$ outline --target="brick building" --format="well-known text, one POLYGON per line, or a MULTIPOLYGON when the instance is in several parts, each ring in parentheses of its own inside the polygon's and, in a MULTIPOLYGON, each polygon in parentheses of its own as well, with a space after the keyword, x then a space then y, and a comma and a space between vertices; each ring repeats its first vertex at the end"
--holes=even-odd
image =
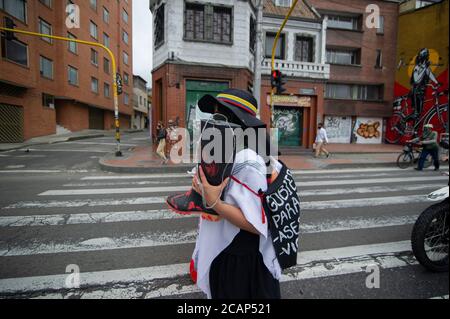
POLYGON ((148 103, 147 101, 148 97, 147 86, 147 82, 141 77, 133 74, 133 106, 132 125, 131 123, 133 129, 142 129, 146 126, 148 119, 147 120, 148 112, 148 103))
POLYGON ((326 55, 327 61, 330 65, 330 80, 326 83, 324 105, 324 121, 332 142, 345 143, 382 143, 387 119, 392 115, 392 106, 396 65, 396 54, 398 11, 398 1, 362 0, 335 0, 331 1, 307 0, 310 4, 316 8, 323 18, 326 25, 326 55), (369 16, 373 12, 370 6, 374 5, 379 9, 378 28, 372 24, 368 24, 366 20, 372 21, 369 16))
MULTIPOLYGON (((2 34, 1 43, 0 78, 0 142, 19 142, 33 137, 57 133, 57 127, 73 131, 85 129, 110 129, 114 127, 114 116, 112 74, 112 68, 109 55, 100 48, 67 42, 16 34, 17 40, 7 40, 2 34)), ((132 9, 132 0, 111 1, 107 0, 72 0, 68 1, 50 0, 29 1, 21 0, 0 0, 0 18, 3 26, 5 17, 11 18, 19 29, 98 42, 107 45, 116 57, 118 70, 122 74, 124 94, 119 97, 119 109, 122 128, 129 127, 132 110, 132 9), (66 8, 70 4, 78 5, 80 16, 80 27, 68 28, 66 8)))
MULTIPOLYGON (((287 77, 286 92, 274 98, 274 126, 281 130, 280 146, 298 146, 308 148, 312 146, 318 122, 325 122, 333 142, 344 143, 381 143, 386 121, 392 111, 397 33, 398 1, 342 0, 328 1, 304 0, 298 2, 281 35, 275 56, 275 68, 281 70, 287 77), (370 13, 365 10, 372 4, 376 4, 380 10, 379 27, 374 28, 364 22, 370 13)), ((179 119, 179 125, 190 127, 197 100, 206 93, 215 93, 228 87, 253 90, 256 2, 223 0, 214 2, 181 0, 168 1, 155 0, 150 2, 154 20, 153 113, 154 123, 159 120, 179 119)), ((263 51, 260 111, 262 121, 269 123, 270 64, 271 50, 275 35, 291 5, 292 0, 264 0, 262 28, 263 36, 263 51)))

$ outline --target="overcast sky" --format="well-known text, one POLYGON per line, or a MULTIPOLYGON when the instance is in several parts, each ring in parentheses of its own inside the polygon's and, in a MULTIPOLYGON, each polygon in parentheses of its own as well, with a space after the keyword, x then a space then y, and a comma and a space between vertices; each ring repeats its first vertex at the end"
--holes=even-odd
POLYGON ((133 17, 133 73, 140 76, 148 82, 146 86, 151 87, 152 54, 152 15, 149 9, 149 0, 134 0, 133 3, 132 13, 133 17))

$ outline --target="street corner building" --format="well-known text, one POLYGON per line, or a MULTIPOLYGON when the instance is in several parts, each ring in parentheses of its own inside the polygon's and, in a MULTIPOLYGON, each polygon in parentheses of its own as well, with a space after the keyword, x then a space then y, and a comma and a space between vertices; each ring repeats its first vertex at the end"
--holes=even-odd
MULTIPOLYGON (((332 143, 381 143, 386 121, 392 114, 397 34, 398 1, 341 0, 331 1, 299 0, 279 38, 275 55, 275 69, 282 71, 286 81, 286 91, 273 97, 274 111, 274 127, 278 128, 280 147, 312 147, 318 122, 324 122, 332 143), (370 13, 365 8, 375 2, 380 10, 380 23, 377 28, 364 23, 370 13)), ((192 127, 192 119, 198 117, 197 102, 204 94, 215 94, 228 87, 233 87, 250 91, 259 97, 261 119, 266 123, 270 122, 271 61, 272 49, 276 34, 292 4, 292 0, 264 0, 262 9, 261 36, 257 37, 258 1, 242 1, 220 0, 214 2, 181 0, 168 1, 152 0, 149 5, 153 15, 154 46, 153 77, 154 98, 152 111, 153 127, 157 121, 178 120, 180 126, 192 127), (254 82, 254 73, 258 67, 261 73, 261 86, 254 82), (258 44, 261 48, 260 57, 256 56, 258 44)))
MULTIPOLYGON (((33 137, 86 129, 110 130, 114 128, 113 78, 112 62, 107 52, 101 48, 78 43, 14 33, 15 39, 11 39, 2 34, 1 39, 0 80, 0 143, 9 142, 21 142, 33 137)), ((73 0, 69 1, 49 0, 30 1, 22 0, 1 0, 0 5, 0 17, 2 26, 6 25, 6 20, 13 21, 16 29, 100 43, 109 48, 115 57, 118 72, 123 78, 123 94, 119 96, 119 116, 121 128, 129 128, 133 111, 132 34, 132 0, 120 1, 94 0, 73 0)))

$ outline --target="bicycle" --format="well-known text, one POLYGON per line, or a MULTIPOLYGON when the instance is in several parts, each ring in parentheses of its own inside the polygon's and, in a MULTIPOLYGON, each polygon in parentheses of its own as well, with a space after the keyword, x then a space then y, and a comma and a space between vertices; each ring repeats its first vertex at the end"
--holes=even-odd
MULTIPOLYGON (((407 143, 404 147, 402 153, 398 156, 397 161, 397 166, 401 169, 405 169, 417 163, 420 157, 421 152, 421 148, 417 147, 416 147, 411 143, 407 143)), ((432 156, 428 155, 424 163, 424 168, 427 168, 431 166, 433 162, 432 156)))
POLYGON ((441 105, 439 101, 441 97, 448 95, 448 88, 438 93, 439 85, 428 84, 427 86, 431 87, 433 91, 432 98, 424 101, 424 105, 430 101, 434 101, 433 106, 429 108, 425 114, 422 114, 417 120, 413 115, 413 113, 409 112, 409 105, 408 101, 410 97, 409 94, 398 97, 394 102, 394 114, 389 120, 387 125, 391 131, 391 136, 386 136, 386 141, 393 144, 397 143, 402 137, 406 137, 407 139, 411 139, 417 136, 420 126, 430 123, 435 116, 437 116, 437 124, 434 126, 439 130, 448 131, 448 102, 441 105))

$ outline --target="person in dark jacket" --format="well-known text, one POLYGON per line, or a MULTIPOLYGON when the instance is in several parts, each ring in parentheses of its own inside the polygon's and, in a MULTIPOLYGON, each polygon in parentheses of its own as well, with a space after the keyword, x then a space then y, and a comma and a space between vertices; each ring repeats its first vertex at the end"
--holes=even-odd
POLYGON ((416 138, 412 140, 406 141, 412 143, 417 143, 423 146, 423 148, 419 159, 418 166, 416 170, 422 171, 424 166, 424 162, 429 154, 432 156, 435 168, 435 171, 439 170, 439 146, 437 140, 438 136, 437 132, 433 130, 433 124, 425 124, 423 131, 422 136, 416 138))
POLYGON ((162 164, 167 164, 168 160, 165 154, 166 142, 167 132, 162 122, 158 122, 157 129, 157 140, 158 146, 156 152, 162 159, 163 160, 162 164))

